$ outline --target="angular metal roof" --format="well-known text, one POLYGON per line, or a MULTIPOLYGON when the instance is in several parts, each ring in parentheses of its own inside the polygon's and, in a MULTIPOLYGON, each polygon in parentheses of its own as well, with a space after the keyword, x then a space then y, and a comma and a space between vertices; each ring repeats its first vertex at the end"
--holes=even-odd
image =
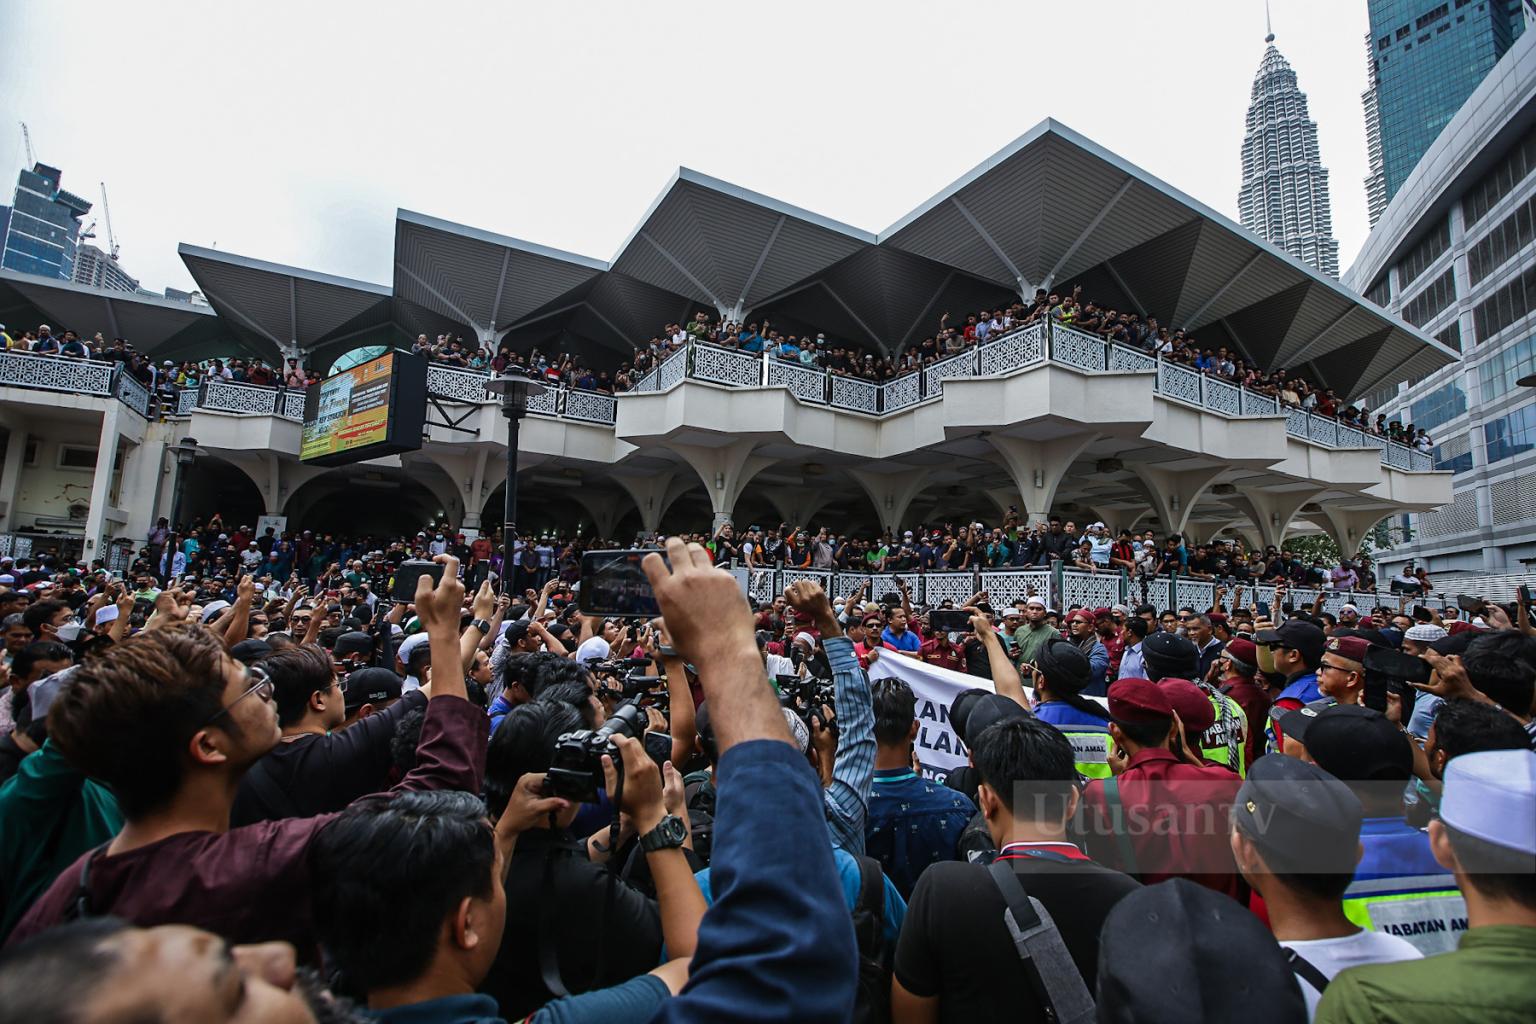
POLYGON ((310 354, 323 348, 337 356, 347 348, 379 341, 394 334, 391 312, 391 290, 386 286, 362 282, 182 243, 177 249, 197 284, 218 315, 266 357, 276 357, 295 346, 310 354))
POLYGON ((87 339, 99 331, 109 341, 121 336, 141 352, 163 358, 200 358, 227 352, 230 329, 212 309, 150 295, 124 292, 6 270, 0 270, 0 319, 13 335, 47 321, 57 335, 71 329, 87 339))
POLYGON ((1082 282, 1085 295, 1118 308, 1137 310, 1193 332, 1206 347, 1234 346, 1267 368, 1310 365, 1313 376, 1351 397, 1365 392, 1409 363, 1430 368, 1454 361, 1456 354, 1327 277, 1287 255, 1220 214, 1059 123, 1048 119, 884 231, 879 243, 924 256, 1018 291, 1082 282), (1349 359, 1326 358, 1348 349, 1349 359))
POLYGON ((464 326, 481 338, 502 332, 544 307, 571 301, 608 267, 604 262, 402 209, 397 212, 395 237, 394 296, 464 326))
POLYGON ((877 241, 874 235, 692 170, 681 167, 614 259, 611 267, 640 281, 718 309, 750 308, 877 241))

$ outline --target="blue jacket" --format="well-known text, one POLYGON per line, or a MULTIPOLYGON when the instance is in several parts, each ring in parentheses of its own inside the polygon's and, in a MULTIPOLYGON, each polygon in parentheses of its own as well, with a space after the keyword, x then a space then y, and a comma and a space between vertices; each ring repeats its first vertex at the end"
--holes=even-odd
POLYGON ((721 755, 711 869, 701 884, 711 905, 700 926, 688 985, 651 1019, 656 1022, 760 1022, 794 1020, 803 1024, 845 1022, 853 1012, 858 956, 852 921, 847 909, 845 876, 841 875, 831 845, 822 840, 826 828, 819 783, 802 754, 785 741, 757 740, 731 746, 721 755))
POLYGON ((909 897, 921 873, 933 862, 957 859, 957 843, 967 824, 976 811, 976 805, 964 794, 921 778, 909 768, 876 770, 868 815, 865 848, 867 854, 879 860, 889 881, 905 897, 909 897))

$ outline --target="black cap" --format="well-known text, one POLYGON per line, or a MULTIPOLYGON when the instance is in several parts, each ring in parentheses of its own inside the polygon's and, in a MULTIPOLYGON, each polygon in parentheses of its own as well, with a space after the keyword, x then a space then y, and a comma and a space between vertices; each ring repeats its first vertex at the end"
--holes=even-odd
POLYGON ((1147 1024, 1151 1022, 1242 1020, 1245 1024, 1292 1024, 1307 1019, 1305 1003, 1283 952, 1266 926, 1244 906, 1228 897, 1181 877, 1130 892, 1116 904, 1104 921, 1098 959, 1097 1008, 1099 1024, 1147 1024))
POLYGON ((1307 726, 1305 742, 1308 754, 1316 764, 1335 777, 1347 781, 1406 781, 1412 776, 1413 758, 1411 743, 1406 734, 1378 711, 1358 705, 1338 705, 1322 712, 1307 726))
POLYGON ((1076 693, 1082 691, 1090 682, 1091 666, 1086 654, 1072 642, 1053 636, 1037 652, 1035 663, 1049 685, 1055 690, 1076 693))
POLYGON ((1261 848, 1270 867, 1280 873, 1315 872, 1341 874, 1354 872, 1364 806, 1348 786, 1316 765, 1281 754, 1272 754, 1255 761, 1232 807, 1233 821, 1244 834, 1261 848))
POLYGON ((273 649, 267 641, 257 638, 249 638, 233 645, 229 651, 230 656, 241 663, 248 665, 270 654, 273 649))
POLYGON ((347 676, 344 685, 345 709, 349 715, 365 704, 377 704, 382 701, 398 699, 402 694, 402 679, 391 670, 377 667, 358 669, 347 676))
POLYGON ((973 688, 962 692, 953 698, 948 714, 949 722, 957 734, 963 738, 966 734, 966 726, 968 714, 979 698, 992 695, 992 691, 981 688, 973 688))
POLYGON ((977 738, 990 726, 1001 722, 1033 717, 1030 712, 1010 698, 996 694, 989 694, 979 698, 970 705, 967 713, 962 737, 967 747, 972 746, 977 738))
POLYGON ((1299 708, 1287 710, 1277 707, 1272 709, 1271 714, 1282 735, 1305 744, 1305 736, 1309 726, 1322 712, 1337 705, 1333 698, 1324 698, 1309 703, 1299 708))
POLYGON ((1290 618, 1276 629, 1258 631, 1254 641, 1259 644, 1293 648, 1300 652, 1306 665, 1313 668, 1319 664, 1326 638, 1322 629, 1315 624, 1290 618))
POLYGON ((374 652, 375 643, 373 637, 366 633, 358 631, 352 631, 343 633, 337 637, 333 647, 333 655, 337 658, 341 658, 351 654, 361 654, 370 655, 374 652))
POLYGON ((1199 650, 1193 642, 1174 633, 1159 630, 1149 634, 1142 642, 1141 648, 1143 661, 1148 679, 1155 682, 1163 678, 1195 679, 1200 677, 1199 666, 1199 650))
POLYGON ((530 628, 530 623, 526 620, 516 620, 507 624, 502 635, 508 645, 514 645, 520 642, 526 635, 530 628))

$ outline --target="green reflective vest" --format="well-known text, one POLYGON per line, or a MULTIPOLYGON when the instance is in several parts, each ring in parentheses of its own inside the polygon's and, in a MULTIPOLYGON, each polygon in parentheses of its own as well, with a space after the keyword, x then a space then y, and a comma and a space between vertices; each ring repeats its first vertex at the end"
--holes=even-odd
POLYGON ((1215 712, 1215 720, 1212 726, 1203 733, 1199 740, 1202 755, 1206 760, 1235 769, 1239 777, 1246 777, 1246 744, 1247 718, 1241 706, 1233 699, 1202 684, 1201 689, 1206 692, 1215 712))
POLYGON ((1343 909, 1347 918, 1363 928, 1399 936, 1428 956, 1454 950, 1468 926, 1466 903, 1450 873, 1368 880, 1357 880, 1348 887, 1343 897, 1343 909))
POLYGON ((1081 725, 1056 726, 1072 745, 1076 770, 1088 779, 1109 779, 1112 775, 1108 757, 1112 740, 1107 729, 1081 725))

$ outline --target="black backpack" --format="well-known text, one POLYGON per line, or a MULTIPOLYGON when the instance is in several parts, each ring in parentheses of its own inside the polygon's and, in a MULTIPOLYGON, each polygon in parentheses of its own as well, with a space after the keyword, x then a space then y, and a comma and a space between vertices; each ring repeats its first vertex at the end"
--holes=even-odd
POLYGON ((884 878, 880 863, 871 857, 855 854, 860 872, 860 891, 852 915, 859 955, 857 990, 854 1011, 851 1020, 857 1024, 885 1024, 891 1020, 891 968, 886 956, 884 933, 884 878))

